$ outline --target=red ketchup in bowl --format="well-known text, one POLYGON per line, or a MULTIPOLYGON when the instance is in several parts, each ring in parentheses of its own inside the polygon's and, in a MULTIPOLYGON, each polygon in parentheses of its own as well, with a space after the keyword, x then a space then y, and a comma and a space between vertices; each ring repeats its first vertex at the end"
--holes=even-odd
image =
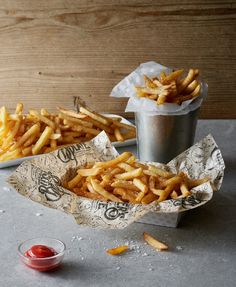
POLYGON ((59 265, 55 256, 58 254, 53 248, 43 245, 33 245, 31 248, 26 251, 24 255, 29 258, 28 262, 27 263, 25 262, 28 266, 36 270, 41 271, 46 271, 52 269, 53 269, 59 265))
POLYGON ((57 253, 53 248, 45 246, 46 245, 35 245, 30 248, 30 249, 25 252, 25 256, 33 258, 44 258, 51 257, 57 254, 57 253))

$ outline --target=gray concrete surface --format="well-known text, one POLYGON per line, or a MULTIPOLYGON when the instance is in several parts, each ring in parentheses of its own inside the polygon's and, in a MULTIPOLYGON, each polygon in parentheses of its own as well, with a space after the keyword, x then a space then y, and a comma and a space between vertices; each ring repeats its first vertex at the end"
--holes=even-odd
MULTIPOLYGON (((188 286, 195 287, 204 286, 211 287, 236 286, 236 200, 235 174, 236 168, 236 121, 224 120, 203 120, 198 123, 196 140, 200 139, 209 133, 213 135, 221 149, 226 163, 226 172, 222 188, 215 195, 212 201, 203 207, 190 211, 182 220, 178 228, 168 228, 136 223, 124 230, 94 230, 77 226, 73 218, 58 211, 46 208, 21 196, 14 191, 6 188, 5 179, 15 168, 0 170, 0 287, 35 287, 42 286, 46 287, 89 286, 146 286, 181 287, 188 286), (57 271, 46 273, 41 273, 27 268, 20 263, 17 256, 17 246, 23 240, 39 236, 54 237, 66 242, 67 250, 63 265, 57 271), (142 236, 143 231, 149 232, 165 242, 171 247, 169 252, 156 252, 143 243, 142 236), (133 250, 119 257, 113 257, 106 254, 105 249, 127 242, 133 250)), ((129 150, 135 151, 136 147, 128 147, 129 150)), ((118 151, 127 150, 123 148, 118 151)))

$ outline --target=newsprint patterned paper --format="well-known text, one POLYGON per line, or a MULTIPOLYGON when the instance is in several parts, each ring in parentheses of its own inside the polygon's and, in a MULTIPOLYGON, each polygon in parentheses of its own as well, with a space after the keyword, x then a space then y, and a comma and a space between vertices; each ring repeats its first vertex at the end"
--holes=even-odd
POLYGON ((209 177, 212 180, 193 189, 191 195, 184 199, 172 200, 167 200, 160 203, 152 203, 147 205, 96 201, 77 196, 68 190, 62 187, 64 182, 72 178, 76 173, 77 168, 84 165, 89 162, 106 161, 114 158, 119 154, 111 144, 104 131, 91 141, 62 148, 56 151, 40 156, 28 161, 23 162, 8 179, 8 183, 16 189, 20 194, 48 207, 57 209, 72 215, 78 224, 98 228, 121 229, 136 221, 149 212, 162 213, 177 213, 198 207, 209 201, 213 197, 213 192, 219 189, 223 180, 224 168, 224 162, 220 151, 211 135, 209 135, 199 142, 178 156, 166 165, 156 164, 164 169, 175 172, 183 171, 193 178, 209 177))

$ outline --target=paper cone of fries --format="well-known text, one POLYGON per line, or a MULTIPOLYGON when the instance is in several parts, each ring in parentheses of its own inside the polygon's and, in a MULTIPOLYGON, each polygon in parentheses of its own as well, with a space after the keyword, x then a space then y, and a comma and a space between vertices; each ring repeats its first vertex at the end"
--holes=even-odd
POLYGON ((160 202, 154 201, 150 204, 132 204, 125 202, 118 202, 93 200, 79 196, 67 189, 63 187, 76 175, 78 168, 85 166, 87 163, 107 161, 116 158, 118 154, 115 148, 111 144, 105 132, 102 132, 91 141, 80 144, 75 144, 24 162, 16 170, 8 179, 9 184, 16 189, 16 191, 32 200, 42 204, 48 207, 57 209, 72 215, 78 224, 96 228, 100 228, 121 229, 138 220, 150 212, 161 214, 177 213, 198 207, 208 202, 212 197, 214 191, 219 189, 223 180, 224 168, 224 162, 220 151, 211 135, 209 135, 199 142, 175 158, 165 166, 156 164, 169 172, 178 173, 182 171, 190 177, 196 179, 206 177, 210 180, 192 189, 190 195, 184 198, 171 199, 160 202))

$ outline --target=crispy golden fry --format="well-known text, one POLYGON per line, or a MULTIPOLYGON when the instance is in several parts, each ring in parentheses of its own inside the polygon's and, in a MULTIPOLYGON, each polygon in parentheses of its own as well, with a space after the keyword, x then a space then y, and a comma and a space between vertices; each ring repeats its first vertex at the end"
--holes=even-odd
POLYGON ((35 124, 25 132, 25 133, 20 139, 20 140, 15 143, 10 149, 11 150, 13 150, 23 145, 30 137, 36 133, 37 134, 39 132, 40 126, 38 122, 37 124, 35 124))
POLYGON ((137 168, 139 169, 135 169, 131 171, 115 175, 116 178, 122 180, 127 180, 135 178, 141 176, 142 172, 142 168, 137 168))
POLYGON ((168 249, 168 246, 165 244, 161 242, 155 238, 153 237, 149 234, 145 232, 144 231, 143 236, 145 241, 151 246, 158 251, 163 251, 168 249))
POLYGON ((28 146, 30 147, 23 148, 22 151, 22 155, 24 156, 28 156, 32 154, 32 146, 28 146))
POLYGON ((183 172, 176 174, 167 171, 153 165, 144 164, 137 162, 135 156, 128 152, 125 152, 116 158, 106 162, 89 163, 77 170, 77 176, 69 181, 66 186, 72 191, 76 188, 76 194, 90 198, 97 198, 89 193, 100 195, 105 201, 126 202, 136 204, 149 204, 155 201, 157 203, 169 199, 176 199, 185 197, 191 194, 191 187, 198 183, 200 184, 207 181, 203 179, 197 181, 189 179, 187 175, 183 172))
POLYGON ((128 130, 131 130, 134 134, 135 132, 135 127, 134 126, 119 122, 120 121, 113 121, 113 125, 120 128, 128 130))
POLYGON ((8 151, 0 156, 0 162, 2 162, 15 159, 21 157, 21 149, 19 148, 14 149, 16 150, 8 151))
POLYGON ((47 126, 36 143, 32 149, 32 151, 33 155, 34 155, 38 154, 45 144, 49 141, 50 137, 53 133, 53 129, 49 126, 47 126))
POLYGON ((152 80, 148 77, 145 75, 144 76, 144 80, 147 87, 151 88, 155 88, 158 86, 152 81, 154 80, 152 80))
POLYGON ((102 124, 102 123, 95 120, 91 118, 86 119, 93 124, 92 125, 96 128, 100 128, 98 129, 106 131, 108 134, 112 134, 114 133, 114 129, 109 126, 102 124))
POLYGON ((98 194, 93 193, 85 191, 79 188, 73 188, 73 192, 78 195, 81 196, 89 198, 93 200, 108 201, 105 198, 98 194))
MULTIPOLYGON (((54 150, 65 144, 81 143, 89 140, 100 133, 103 129, 111 140, 112 141, 123 141, 131 138, 135 138, 136 134, 135 127, 121 123, 121 118, 117 117, 110 118, 92 112, 87 109, 81 108, 86 114, 76 112, 59 108, 59 114, 51 113, 44 108, 40 109, 40 111, 30 110, 29 114, 23 115, 23 104, 20 103, 16 105, 15 114, 9 114, 4 106, 0 108, 0 154, 2 155, 8 151, 13 151, 19 147, 20 147, 20 153, 14 153, 17 157, 27 155, 30 149, 25 148, 32 146, 35 153, 37 147, 34 147, 41 136, 46 127, 50 127, 53 131, 49 140, 43 142, 43 144, 36 154, 49 152, 54 150)), ((1 161, 9 158, 9 154, 2 157, 1 161)))
POLYGON ((86 127, 92 128, 93 124, 92 123, 87 121, 83 119, 72 117, 62 113, 59 113, 59 117, 64 120, 66 121, 64 123, 70 126, 75 126, 76 124, 86 127))
POLYGON ((188 188, 186 183, 181 183, 180 185, 180 189, 183 196, 186 197, 191 194, 191 193, 188 188))
POLYGON ((68 110, 64 109, 64 108, 59 107, 57 108, 61 113, 74 118, 83 119, 87 118, 87 115, 75 112, 76 111, 68 110))
POLYGON ((173 193, 170 194, 170 196, 172 199, 177 199, 178 197, 178 195, 176 191, 175 190, 171 192, 173 193))
POLYGON ((105 198, 110 200, 113 201, 118 202, 122 202, 122 200, 117 197, 111 193, 110 193, 101 186, 96 180, 92 179, 91 178, 91 183, 94 190, 105 198))
POLYGON ((160 82, 157 77, 151 79, 145 75, 144 76, 145 87, 135 86, 137 96, 147 98, 156 101, 157 105, 162 105, 166 103, 174 103, 180 105, 184 101, 186 101, 190 99, 194 99, 195 97, 199 96, 201 89, 200 83, 196 79, 200 71, 196 69, 190 69, 186 77, 181 78, 184 72, 183 68, 180 70, 174 71, 168 75, 161 71, 160 78, 160 82))
POLYGON ((124 140, 124 138, 121 133, 119 129, 117 127, 114 131, 115 136, 117 140, 118 141, 123 142, 124 140))
POLYGON ((82 180, 82 176, 78 174, 74 177, 74 178, 67 183, 68 188, 71 189, 75 187, 77 184, 78 186, 78 183, 82 180))
POLYGON ((120 195, 122 199, 122 200, 127 201, 131 203, 136 203, 136 200, 134 195, 133 192, 127 189, 121 188, 114 188, 113 193, 116 195, 120 195))
POLYGON ((93 119, 99 122, 100 122, 105 125, 109 125, 110 121, 109 123, 109 120, 98 114, 87 109, 83 107, 80 107, 80 112, 91 117, 93 119))
POLYGON ((163 83, 163 82, 166 77, 166 75, 164 71, 163 70, 160 74, 160 82, 163 83))
POLYGON ((197 80, 192 81, 186 88, 185 87, 184 93, 189 94, 187 93, 191 93, 194 89, 195 91, 195 89, 199 84, 197 80))
MULTIPOLYGON (((151 175, 157 175, 162 177, 169 178, 173 176, 174 175, 170 172, 166 171, 163 169, 157 167, 153 165, 149 165, 149 167, 148 171, 149 171, 153 174, 151 175)), ((144 172, 145 174, 149 174, 150 175, 149 173, 145 171, 144 172)))
POLYGON ((106 252, 111 255, 118 255, 122 253, 123 253, 129 249, 129 247, 124 245, 125 246, 118 246, 118 247, 107 250, 106 252))
POLYGON ((111 185, 112 187, 117 188, 121 188, 131 190, 135 190, 133 191, 139 192, 139 189, 131 182, 133 181, 119 180, 115 180, 111 185))
POLYGON ((29 137, 27 141, 24 142, 23 146, 26 147, 30 146, 31 145, 35 142, 36 139, 39 134, 39 130, 38 132, 33 134, 29 137))
POLYGON ((164 84, 162 85, 169 84, 173 81, 175 80, 184 73, 184 71, 182 68, 181 70, 177 70, 173 72, 167 76, 164 76, 166 77, 162 80, 162 84, 164 84))
POLYGON ((186 180, 187 180, 188 185, 190 189, 192 188, 200 185, 210 181, 210 180, 209 178, 195 179, 191 179, 187 178, 186 180))
POLYGON ((30 110, 30 114, 32 115, 38 119, 43 122, 47 125, 53 129, 55 129, 55 123, 49 119, 47 117, 43 116, 36 111, 34 110, 30 110))
POLYGON ((105 168, 114 166, 119 163, 127 160, 132 154, 129 152, 125 152, 123 153, 114 159, 113 159, 109 161, 103 162, 99 162, 94 165, 97 167, 101 167, 105 168))
POLYGON ((98 130, 93 128, 89 128, 84 126, 72 126, 71 130, 74 131, 82 132, 90 134, 94 136, 98 135, 101 131, 98 130))
POLYGON ((122 162, 116 165, 118 166, 118 167, 128 172, 129 171, 131 171, 135 169, 135 168, 128 164, 129 163, 122 162))
POLYGON ((148 204, 152 202, 157 200, 158 198, 158 196, 154 194, 151 192, 147 194, 142 198, 141 203, 144 204, 148 204))
POLYGON ((142 192, 145 194, 148 192, 148 186, 141 180, 137 178, 134 178, 133 180, 133 184, 142 192))
POLYGON ((182 80, 178 88, 178 92, 180 93, 194 80, 197 75, 194 69, 190 69, 188 73, 187 77, 182 80))
POLYGON ((23 108, 23 104, 22 103, 18 103, 15 110, 15 114, 22 114, 23 108))
POLYGON ((101 171, 103 169, 99 168, 92 168, 90 169, 79 169, 77 172, 78 174, 84 177, 93 176, 94 176, 98 175, 101 171))

